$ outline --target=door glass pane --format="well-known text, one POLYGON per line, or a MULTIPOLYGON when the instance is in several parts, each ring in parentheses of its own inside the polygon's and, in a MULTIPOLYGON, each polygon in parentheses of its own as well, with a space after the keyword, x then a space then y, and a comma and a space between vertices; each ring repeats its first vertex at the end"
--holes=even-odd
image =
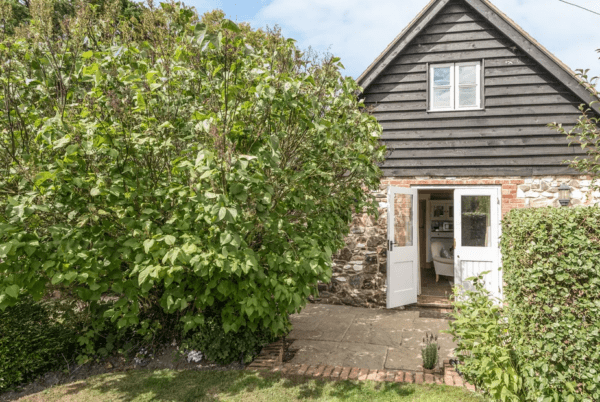
POLYGON ((434 88, 434 97, 433 102, 435 108, 449 108, 451 105, 451 100, 450 96, 451 90, 450 88, 434 88))
POLYGON ((465 84, 469 85, 469 84, 473 85, 476 84, 476 68, 475 64, 470 66, 459 66, 459 84, 461 85, 465 84))
POLYGON ((477 87, 459 87, 459 107, 473 107, 477 106, 477 87))
POLYGON ((413 195, 398 194, 395 194, 394 199, 394 247, 405 247, 413 245, 413 195))
POLYGON ((451 68, 449 67, 442 67, 438 68, 434 68, 434 86, 449 86, 450 84, 450 80, 451 68))
POLYGON ((462 240, 461 245, 465 247, 491 247, 491 196, 462 196, 461 201, 461 220, 462 240))

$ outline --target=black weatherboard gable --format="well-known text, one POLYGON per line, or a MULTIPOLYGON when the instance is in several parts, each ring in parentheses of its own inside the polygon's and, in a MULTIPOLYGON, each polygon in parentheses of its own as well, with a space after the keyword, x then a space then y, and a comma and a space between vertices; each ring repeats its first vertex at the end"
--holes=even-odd
POLYGON ((562 123, 566 129, 572 128, 580 117, 579 105, 586 103, 596 111, 600 112, 593 96, 572 71, 486 0, 434 0, 415 18, 357 80, 364 89, 362 96, 366 104, 383 127, 382 140, 390 151, 381 167, 385 175, 402 177, 421 176, 449 177, 460 176, 479 176, 496 177, 577 174, 563 162, 586 153, 579 147, 569 147, 566 136, 546 126, 551 122, 562 123), (428 111, 428 68, 431 64, 464 62, 480 60, 482 68, 482 110, 428 111))
POLYGON ((392 42, 376 60, 365 70, 357 80, 358 84, 366 89, 383 71, 411 42, 441 11, 449 3, 464 3, 469 5, 497 29, 513 41, 519 47, 558 79, 562 83, 577 94, 580 99, 600 115, 600 105, 590 103, 598 100, 587 89, 583 87, 582 82, 570 68, 563 63, 528 34, 517 24, 487 0, 432 0, 419 14, 392 42))

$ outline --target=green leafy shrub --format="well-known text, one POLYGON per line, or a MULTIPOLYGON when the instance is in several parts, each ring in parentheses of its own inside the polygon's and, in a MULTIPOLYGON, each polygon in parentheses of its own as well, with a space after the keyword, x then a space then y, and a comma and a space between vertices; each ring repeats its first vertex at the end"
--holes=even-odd
POLYGON ((35 303, 29 298, 24 298, 19 303, 0 312, 0 392, 29 381, 51 370, 60 369, 66 364, 72 362, 77 346, 75 333, 71 328, 56 321, 55 317, 51 317, 51 311, 46 304, 35 303))
POLYGON ((435 369, 439 361, 439 350, 440 348, 437 343, 437 336, 435 336, 431 333, 427 333, 423 341, 427 345, 422 349, 423 367, 426 369, 431 370, 435 369))
POLYGON ((517 357, 512 349, 511 338, 509 334, 509 327, 505 318, 505 311, 486 289, 483 280, 485 273, 475 278, 468 278, 473 284, 473 289, 464 291, 455 287, 454 294, 454 310, 453 314, 454 321, 450 321, 450 331, 457 345, 455 352, 460 361, 459 370, 469 382, 475 385, 496 400, 503 401, 524 401, 524 397, 522 376, 517 357))
POLYGON ((236 361, 240 362, 249 363, 260 351, 263 346, 274 341, 276 339, 268 333, 259 331, 253 331, 245 327, 243 330, 235 332, 224 332, 219 314, 206 317, 204 323, 201 325, 184 345, 188 349, 201 350, 204 355, 210 361, 224 364, 228 364, 236 361))
POLYGON ((331 254, 343 246, 353 210, 377 209, 369 190, 378 187, 383 148, 378 144, 381 128, 374 117, 362 112, 354 79, 341 76, 339 58, 313 59, 277 32, 256 31, 213 14, 202 24, 192 10, 173 3, 143 9, 138 22, 118 18, 118 7, 110 7, 100 16, 85 2, 77 3, 73 16, 58 24, 63 33, 56 35, 52 0, 34 0, 31 9, 31 25, 1 38, 0 49, 0 194, 0 308, 12 307, 24 293, 39 299, 52 287, 76 298, 87 315, 79 340, 87 357, 114 350, 124 335, 133 331, 150 343, 176 320, 188 332, 204 325, 206 311, 218 310, 219 318, 212 323, 221 326, 223 333, 281 335, 290 329, 288 315, 301 309, 319 281, 328 281, 331 274, 331 254), (101 347, 98 342, 113 327, 116 332, 101 347))
POLYGON ((520 363, 528 400, 571 401, 596 401, 600 399, 600 207, 586 207, 582 208, 552 208, 512 210, 503 221, 502 250, 506 301, 509 306, 506 313, 511 341, 520 363))

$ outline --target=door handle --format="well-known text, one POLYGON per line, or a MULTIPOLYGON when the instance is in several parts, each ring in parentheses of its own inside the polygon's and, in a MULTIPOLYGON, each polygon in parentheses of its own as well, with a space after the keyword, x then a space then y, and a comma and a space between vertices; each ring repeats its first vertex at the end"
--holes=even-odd
POLYGON ((454 238, 453 241, 453 247, 455 250, 456 246, 456 238, 454 238))
POLYGON ((390 240, 388 240, 388 251, 393 251, 393 249, 394 241, 390 240))

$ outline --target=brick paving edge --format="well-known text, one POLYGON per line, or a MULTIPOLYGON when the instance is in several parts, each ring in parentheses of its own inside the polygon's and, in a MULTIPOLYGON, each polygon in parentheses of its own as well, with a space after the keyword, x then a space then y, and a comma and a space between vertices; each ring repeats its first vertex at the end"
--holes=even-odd
POLYGON ((462 387, 476 393, 476 388, 461 377, 449 360, 443 360, 443 374, 429 374, 425 375, 421 372, 414 372, 395 370, 372 370, 356 367, 347 367, 319 365, 297 365, 289 363, 283 363, 284 344, 282 339, 264 347, 256 358, 246 369, 253 371, 264 371, 277 372, 287 375, 295 375, 333 380, 372 381, 383 381, 399 383, 415 383, 420 384, 424 383, 462 387))

